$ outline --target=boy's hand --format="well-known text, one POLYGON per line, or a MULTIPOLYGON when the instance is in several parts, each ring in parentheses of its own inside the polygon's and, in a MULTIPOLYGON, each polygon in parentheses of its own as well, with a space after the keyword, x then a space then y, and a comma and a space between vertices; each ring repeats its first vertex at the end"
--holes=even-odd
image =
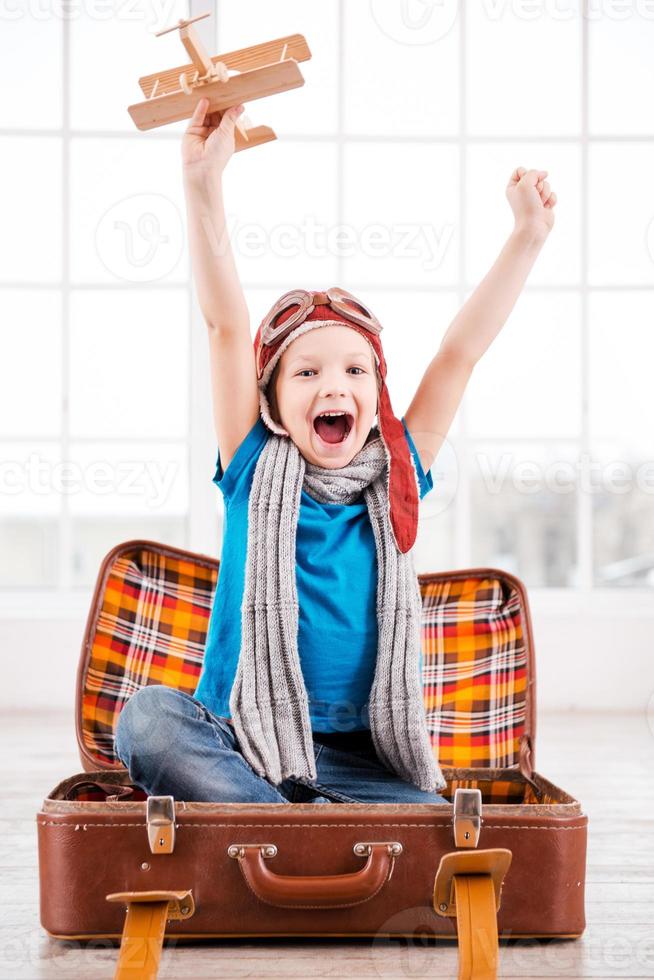
POLYGON ((522 166, 513 171, 506 189, 506 195, 514 214, 516 228, 528 230, 532 234, 547 236, 554 224, 554 208, 557 198, 545 178, 549 171, 527 170, 522 166))
POLYGON ((243 104, 229 108, 222 113, 218 112, 206 113, 210 102, 206 97, 198 101, 182 140, 182 162, 187 175, 203 174, 209 171, 217 175, 221 174, 235 150, 235 141, 234 132, 236 120, 244 110, 243 104))

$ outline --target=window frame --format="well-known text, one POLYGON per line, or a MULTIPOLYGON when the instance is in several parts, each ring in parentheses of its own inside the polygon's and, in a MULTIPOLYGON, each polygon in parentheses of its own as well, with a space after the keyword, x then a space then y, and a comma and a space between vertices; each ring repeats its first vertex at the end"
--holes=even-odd
MULTIPOLYGON (((186 443, 189 480, 189 508, 186 518, 186 549, 218 556, 221 501, 216 498, 210 477, 217 450, 210 412, 209 346, 204 322, 190 278, 173 286, 188 291, 190 351, 187 397, 189 422, 186 443)), ((589 22, 582 12, 580 61, 581 115, 579 134, 556 138, 577 144, 580 148, 581 264, 578 285, 525 285, 525 291, 574 290, 580 295, 581 397, 580 474, 589 477, 591 443, 589 408, 589 296, 608 287, 589 285, 588 266, 589 188, 589 148, 592 143, 623 141, 628 137, 589 133, 589 22)), ((0 128, 0 135, 45 136, 61 140, 62 164, 62 279, 61 284, 63 401, 61 446, 62 458, 67 459, 71 442, 67 404, 70 333, 70 297, 73 289, 124 289, 123 284, 72 284, 70 272, 71 200, 70 150, 72 138, 140 138, 139 131, 127 132, 72 130, 70 123, 70 21, 62 18, 63 117, 61 130, 0 128)), ((593 499, 589 493, 576 493, 576 539, 579 585, 567 588, 541 587, 528 589, 538 607, 579 614, 580 600, 590 614, 651 616, 651 589, 636 587, 610 588, 594 586, 593 551, 593 499)), ((72 522, 65 493, 60 500, 58 583, 54 588, 5 588, 0 590, 0 618, 64 618, 85 614, 94 587, 71 586, 72 522)), ((456 291, 460 306, 476 284, 466 281, 466 177, 468 147, 476 142, 493 143, 493 137, 468 134, 466 123, 466 20, 463 6, 457 19, 459 51, 460 114, 458 135, 421 139, 421 143, 450 143, 458 146, 462 176, 459 209, 460 252, 457 285, 432 286, 433 290, 456 291)), ((459 411, 457 431, 449 433, 460 463, 458 488, 454 503, 453 568, 470 567, 470 485, 469 452, 477 442, 467 432, 465 394, 459 411)), ((337 0, 338 45, 337 96, 337 128, 334 134, 289 133, 286 142, 334 141, 337 156, 336 193, 336 223, 344 224, 344 148, 347 143, 370 142, 371 137, 344 132, 344 0, 337 0)), ((220 50, 220 13, 215 0, 210 0, 211 17, 194 25, 210 51, 220 50)), ((345 277, 343 256, 338 255, 338 281, 356 294, 358 283, 345 277)), ((1 288, 56 288, 56 283, 8 283, 1 288)), ((413 142, 413 136, 379 136, 374 142, 413 142)), ((189 16, 205 11, 208 3, 189 0, 189 16)), ((269 288, 269 284, 245 280, 243 290, 269 288)), ((180 136, 162 131, 156 138, 177 140, 180 136)), ((501 136, 497 140, 519 140, 520 136, 501 136)))

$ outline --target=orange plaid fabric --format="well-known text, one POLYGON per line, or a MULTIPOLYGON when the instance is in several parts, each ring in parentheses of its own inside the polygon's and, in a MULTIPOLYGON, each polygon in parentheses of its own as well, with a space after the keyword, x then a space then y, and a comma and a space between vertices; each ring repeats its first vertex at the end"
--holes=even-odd
MULTIPOLYGON (((132 694, 146 684, 161 684, 193 694, 199 679, 219 565, 219 561, 153 542, 136 541, 117 546, 103 561, 89 618, 78 677, 79 739, 87 759, 99 768, 123 767, 114 752, 113 737, 120 710, 132 694)), ((520 739, 526 729, 528 656, 526 644, 525 609, 520 592, 509 576, 456 572, 419 575, 423 604, 422 638, 424 700, 435 755, 441 766, 462 768, 502 768, 518 765, 520 739)))
POLYGON ((218 575, 219 562, 150 542, 129 542, 112 551, 103 564, 96 589, 96 602, 89 621, 78 681, 78 702, 81 706, 80 733, 84 749, 100 766, 121 765, 114 752, 114 731, 122 707, 132 694, 146 684, 161 684, 193 694, 200 676, 211 608, 218 575))
POLYGON ((525 638, 523 604, 519 590, 503 577, 464 574, 453 576, 420 576, 423 602, 422 633, 423 667, 423 688, 428 724, 436 757, 442 766, 479 768, 512 766, 518 762, 520 739, 524 732, 527 708, 528 655, 525 638))

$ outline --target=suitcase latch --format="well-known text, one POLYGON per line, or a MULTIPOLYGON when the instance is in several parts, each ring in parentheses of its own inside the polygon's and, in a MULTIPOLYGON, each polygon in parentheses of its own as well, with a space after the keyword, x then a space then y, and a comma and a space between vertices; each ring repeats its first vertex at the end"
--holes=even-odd
POLYGON ((453 823, 455 846, 465 848, 474 848, 478 845, 482 820, 481 814, 482 808, 482 797, 481 790, 477 788, 471 789, 457 788, 455 791, 453 813, 453 823))
POLYGON ((147 829, 150 848, 153 854, 173 854, 175 842, 175 813, 173 796, 148 796, 147 801, 147 829))

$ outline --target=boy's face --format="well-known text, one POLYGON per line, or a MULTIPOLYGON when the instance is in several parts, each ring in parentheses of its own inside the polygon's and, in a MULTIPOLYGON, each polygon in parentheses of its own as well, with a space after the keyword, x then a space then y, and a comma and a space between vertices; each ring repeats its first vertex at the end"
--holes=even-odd
POLYGON ((293 341, 280 357, 275 388, 271 395, 271 409, 307 461, 326 468, 339 468, 348 464, 364 445, 372 427, 377 409, 377 380, 374 355, 370 345, 356 330, 343 326, 328 326, 310 330, 293 341), (345 412, 345 419, 337 418, 332 422, 316 421, 318 415, 330 411, 345 412))

